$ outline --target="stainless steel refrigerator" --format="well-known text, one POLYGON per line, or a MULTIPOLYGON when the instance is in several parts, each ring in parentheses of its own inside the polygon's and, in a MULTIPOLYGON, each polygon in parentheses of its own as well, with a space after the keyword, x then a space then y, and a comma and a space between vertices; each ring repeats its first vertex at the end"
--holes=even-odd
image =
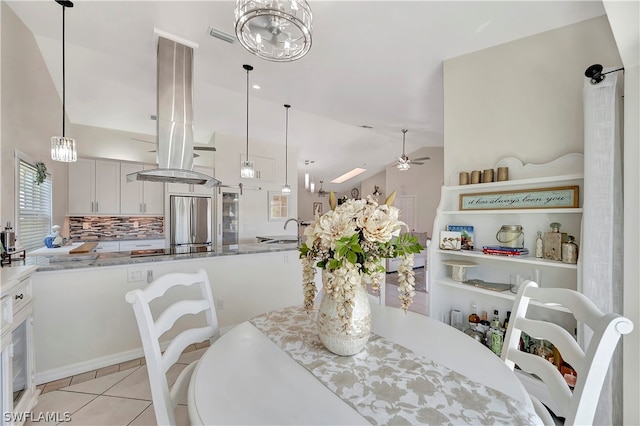
POLYGON ((172 195, 170 198, 170 246, 199 246, 212 244, 212 197, 179 196, 172 195))

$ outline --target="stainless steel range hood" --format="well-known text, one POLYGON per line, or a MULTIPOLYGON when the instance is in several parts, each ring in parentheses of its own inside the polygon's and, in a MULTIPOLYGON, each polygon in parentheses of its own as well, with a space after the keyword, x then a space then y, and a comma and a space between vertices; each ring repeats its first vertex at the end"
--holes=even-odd
POLYGON ((157 154, 158 168, 134 173, 127 175, 127 182, 138 180, 145 181, 194 184, 212 187, 222 183, 214 178, 191 170, 193 165, 193 49, 189 47, 163 37, 158 37, 157 64, 157 154))

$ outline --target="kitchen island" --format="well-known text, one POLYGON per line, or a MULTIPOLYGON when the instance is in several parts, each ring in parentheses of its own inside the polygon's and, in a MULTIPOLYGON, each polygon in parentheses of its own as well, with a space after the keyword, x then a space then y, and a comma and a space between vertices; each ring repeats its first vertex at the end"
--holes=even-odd
MULTIPOLYGON (((135 359, 143 356, 137 324, 130 304, 125 301, 126 291, 145 287, 148 281, 170 272, 192 272, 202 268, 208 273, 222 331, 262 313, 288 306, 302 304, 303 297, 301 281, 302 271, 295 245, 280 244, 268 245, 256 243, 239 246, 238 250, 141 257, 132 257, 130 252, 110 253, 90 253, 88 258, 73 260, 59 256, 49 258, 41 256, 30 258, 27 262, 34 262, 39 269, 32 275, 34 300, 34 333, 36 352, 36 382, 42 383, 135 359)), ((193 326, 200 318, 196 316, 188 319, 162 336, 168 342, 179 332, 178 328, 193 326)), ((173 293, 169 297, 183 297, 173 293)))

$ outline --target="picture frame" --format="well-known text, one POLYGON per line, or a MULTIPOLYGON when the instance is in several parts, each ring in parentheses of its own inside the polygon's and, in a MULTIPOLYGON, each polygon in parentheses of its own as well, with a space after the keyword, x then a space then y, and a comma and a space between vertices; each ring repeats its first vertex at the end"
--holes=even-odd
POLYGON ((322 202, 313 202, 313 215, 315 216, 316 213, 320 215, 322 215, 322 208, 323 210, 322 202))
POLYGON ((516 209, 538 209, 579 208, 579 185, 568 186, 500 191, 464 194, 460 194, 459 199, 459 210, 493 210, 516 209))
POLYGON ((467 225, 447 225, 447 231, 461 232, 461 238, 460 245, 461 250, 474 250, 474 227, 467 225))
POLYGON ((458 251, 461 250, 461 236, 462 236, 461 232, 449 231, 441 231, 440 234, 439 248, 442 250, 454 250, 458 251))
POLYGON ((289 214, 289 196, 284 195, 279 191, 268 191, 268 221, 283 221, 287 219, 289 214))

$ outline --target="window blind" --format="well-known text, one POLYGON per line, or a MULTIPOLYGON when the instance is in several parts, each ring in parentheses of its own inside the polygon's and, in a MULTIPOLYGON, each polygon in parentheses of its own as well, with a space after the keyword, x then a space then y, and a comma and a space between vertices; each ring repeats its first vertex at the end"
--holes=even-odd
POLYGON ((40 248, 44 246, 44 238, 51 232, 52 212, 52 188, 51 175, 46 172, 46 178, 43 183, 37 184, 37 172, 36 167, 22 159, 19 159, 18 178, 19 183, 18 192, 18 226, 16 230, 20 245, 28 252, 40 248))

